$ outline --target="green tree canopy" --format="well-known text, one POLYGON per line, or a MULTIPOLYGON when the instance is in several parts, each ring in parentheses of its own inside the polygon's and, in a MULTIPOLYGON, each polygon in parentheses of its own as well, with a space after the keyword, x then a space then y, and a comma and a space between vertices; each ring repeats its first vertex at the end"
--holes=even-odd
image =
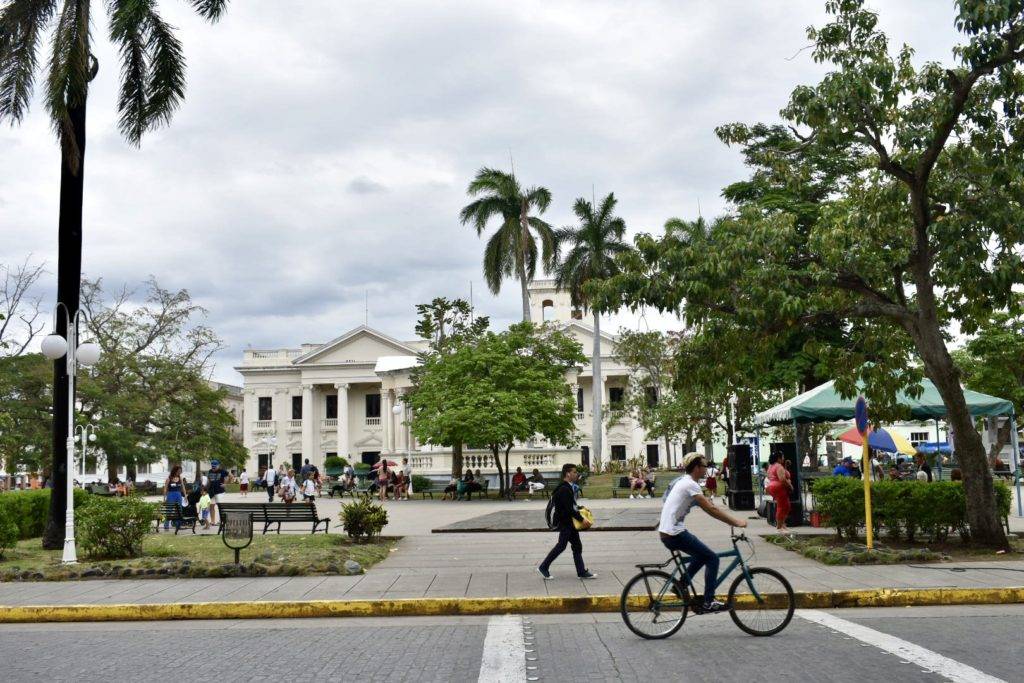
POLYGON ((965 40, 954 48, 952 64, 915 64, 909 46, 892 53, 876 16, 859 0, 828 0, 829 24, 808 30, 813 58, 832 69, 817 85, 797 87, 781 114, 786 125, 730 124, 717 130, 722 141, 740 147, 753 176, 725 190, 736 210, 701 233, 689 228, 671 229, 663 240, 642 239, 641 254, 615 288, 631 301, 677 310, 698 321, 718 315, 730 315, 753 336, 806 325, 837 325, 853 343, 807 346, 824 370, 834 373, 840 386, 853 393, 854 379, 862 378, 878 401, 927 374, 946 403, 964 474, 971 531, 976 540, 1001 547, 1007 542, 995 512, 992 480, 979 434, 974 428, 947 345, 948 329, 955 323, 971 334, 999 310, 1016 310, 1013 286, 1024 281, 1020 246, 1024 243, 1024 75, 1024 3, 1017 1, 957 0, 955 23, 965 40))
POLYGON ((415 385, 407 398, 413 410, 412 431, 423 443, 447 445, 457 442, 490 449, 498 472, 500 492, 504 494, 508 486, 508 455, 513 446, 539 436, 555 444, 570 445, 575 442, 575 401, 565 377, 586 360, 578 344, 570 335, 548 326, 536 327, 529 323, 520 323, 501 333, 487 332, 471 343, 464 344, 446 354, 429 355, 415 377, 415 385))

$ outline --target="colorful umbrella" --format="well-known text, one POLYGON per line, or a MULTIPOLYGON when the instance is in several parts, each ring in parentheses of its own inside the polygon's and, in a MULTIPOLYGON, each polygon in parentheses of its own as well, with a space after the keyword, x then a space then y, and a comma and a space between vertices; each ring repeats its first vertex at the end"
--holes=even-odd
POLYGON ((398 466, 396 462, 388 460, 388 461, 381 460, 373 465, 371 469, 379 469, 383 463, 387 462, 386 463, 388 467, 393 467, 398 466))
MULTIPOLYGON (((916 449, 904 437, 897 433, 891 433, 884 429, 869 429, 868 436, 868 446, 874 449, 891 453, 899 453, 907 455, 915 455, 916 449)), ((838 440, 854 445, 860 446, 864 443, 861 436, 856 428, 852 428, 840 435, 838 440)))

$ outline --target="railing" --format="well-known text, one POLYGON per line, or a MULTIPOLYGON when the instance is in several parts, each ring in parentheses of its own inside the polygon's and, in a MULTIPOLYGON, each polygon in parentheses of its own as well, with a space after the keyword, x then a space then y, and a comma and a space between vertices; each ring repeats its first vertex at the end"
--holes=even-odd
POLYGON ((433 468, 433 456, 412 456, 410 462, 414 470, 421 470, 425 469, 428 470, 433 468))
POLYGON ((523 455, 523 466, 530 467, 553 466, 555 463, 554 455, 549 453, 527 453, 523 455))
POLYGON ((493 456, 490 454, 483 455, 473 454, 464 455, 463 461, 465 467, 474 468, 489 468, 494 467, 493 456))
POLYGON ((330 428, 337 428, 338 424, 338 418, 327 418, 322 420, 321 427, 325 429, 330 428))
POLYGON ((577 411, 575 415, 575 419, 578 421, 581 421, 585 419, 585 413, 581 411, 577 411))
POLYGON ((297 419, 292 419, 287 421, 287 429, 292 430, 301 430, 303 421, 301 419, 295 420, 297 419))
POLYGON ((268 350, 267 351, 245 350, 245 360, 288 360, 301 356, 303 351, 291 349, 268 350))
POLYGON ((381 417, 365 417, 365 425, 368 427, 381 427, 381 417))
POLYGON ((274 431, 275 427, 273 420, 258 420, 253 422, 253 427, 254 431, 274 431))

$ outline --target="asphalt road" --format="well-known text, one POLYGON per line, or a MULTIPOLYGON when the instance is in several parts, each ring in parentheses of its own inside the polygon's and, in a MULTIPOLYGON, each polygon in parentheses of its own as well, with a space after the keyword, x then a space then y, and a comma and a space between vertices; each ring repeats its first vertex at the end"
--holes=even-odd
POLYGON ((1024 679, 1024 658, 1020 657, 1024 606, 799 611, 785 632, 770 638, 754 638, 739 631, 726 614, 689 618, 681 631, 665 641, 644 641, 629 633, 615 614, 483 617, 278 620, 82 624, 0 625, 0 678, 6 681, 181 681, 203 679, 220 682, 262 680, 450 681, 455 680, 515 681, 630 681, 671 680, 696 681, 916 681, 1018 681, 1024 679))

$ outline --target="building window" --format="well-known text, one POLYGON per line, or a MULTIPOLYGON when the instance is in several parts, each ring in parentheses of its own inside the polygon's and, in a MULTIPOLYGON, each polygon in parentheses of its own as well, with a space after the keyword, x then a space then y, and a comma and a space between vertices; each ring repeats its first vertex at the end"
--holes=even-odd
POLYGON ((292 415, 291 419, 296 420, 300 420, 303 418, 302 405, 302 396, 293 396, 291 399, 292 415))
POLYGON ((646 404, 648 408, 654 407, 658 402, 658 393, 656 387, 652 386, 647 386, 644 391, 645 395, 646 404))
POLYGON ((584 396, 582 388, 577 388, 576 401, 577 408, 577 412, 581 413, 584 412, 584 396))
POLYGON ((365 408, 366 412, 365 417, 370 418, 377 418, 381 417, 381 394, 367 394, 365 398, 365 408))
POLYGON ((626 461, 626 445, 611 445, 611 460, 616 461, 626 461))
POLYGON ((151 463, 139 463, 136 467, 136 474, 151 474, 151 463))
POLYGON ((328 394, 326 397, 326 410, 325 417, 328 419, 336 419, 338 416, 338 408, 337 395, 328 394))
POLYGON ((261 421, 268 421, 273 419, 272 414, 272 397, 259 397, 258 402, 258 419, 261 421))
POLYGON ((553 311, 554 303, 551 299, 547 299, 542 302, 542 322, 548 321, 550 312, 553 311))
POLYGON ((929 432, 925 431, 926 432, 911 432, 909 441, 910 441, 912 445, 916 446, 921 443, 927 442, 929 438, 929 432))
POLYGON ((624 389, 619 387, 611 387, 609 390, 609 397, 610 407, 615 410, 620 410, 623 408, 624 400, 624 389))
POLYGON ((659 455, 659 447, 655 444, 648 444, 646 447, 647 463, 648 467, 655 468, 659 467, 660 462, 659 455))

